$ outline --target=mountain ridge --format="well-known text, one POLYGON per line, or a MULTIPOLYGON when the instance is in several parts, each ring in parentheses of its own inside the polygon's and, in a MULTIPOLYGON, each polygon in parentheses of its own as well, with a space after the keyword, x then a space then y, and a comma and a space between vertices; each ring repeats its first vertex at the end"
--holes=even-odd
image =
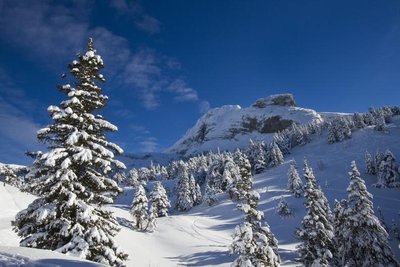
POLYGON ((176 143, 169 148, 166 152, 179 154, 183 156, 188 156, 219 149, 224 150, 233 150, 237 148, 246 148, 250 139, 255 140, 267 140, 271 138, 273 133, 283 130, 295 124, 322 123, 324 119, 319 113, 314 110, 300 107, 297 106, 292 94, 278 94, 256 100, 255 103, 245 108, 238 105, 225 105, 221 107, 211 109, 201 117, 197 121, 176 143))

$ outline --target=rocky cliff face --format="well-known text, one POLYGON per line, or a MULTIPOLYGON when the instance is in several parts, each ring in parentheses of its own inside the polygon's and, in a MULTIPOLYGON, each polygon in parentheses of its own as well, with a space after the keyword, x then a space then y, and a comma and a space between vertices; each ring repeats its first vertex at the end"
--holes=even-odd
POLYGON ((186 134, 171 147, 168 151, 180 154, 185 156, 209 151, 224 150, 233 150, 237 148, 243 148, 247 147, 249 140, 267 140, 272 137, 273 133, 280 131, 289 127, 294 123, 301 124, 312 122, 322 122, 321 116, 313 110, 297 107, 293 95, 289 94, 282 94, 259 99, 254 104, 249 107, 245 108, 235 105, 224 106, 220 108, 212 109, 202 116, 192 128, 188 130, 186 134))

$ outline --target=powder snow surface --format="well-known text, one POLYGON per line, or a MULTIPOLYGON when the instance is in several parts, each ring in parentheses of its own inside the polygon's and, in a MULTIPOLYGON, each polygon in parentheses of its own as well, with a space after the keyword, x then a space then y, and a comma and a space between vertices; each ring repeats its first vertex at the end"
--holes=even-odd
MULTIPOLYGON (((349 181, 350 162, 354 159, 369 190, 373 195, 375 213, 380 206, 386 222, 390 227, 392 219, 398 219, 400 200, 399 189, 378 189, 371 186, 376 181, 376 177, 365 174, 364 154, 366 150, 374 154, 378 148, 383 151, 389 148, 400 161, 400 122, 398 118, 388 128, 388 133, 377 132, 370 128, 358 130, 353 133, 353 138, 340 143, 328 144, 326 135, 315 137, 312 142, 302 147, 296 147, 291 154, 285 157, 285 163, 254 177, 254 185, 261 198, 259 208, 264 211, 266 219, 279 242, 279 251, 283 266, 297 266, 295 248, 298 242, 294 237, 294 232, 306 212, 303 206, 304 198, 296 199, 285 191, 290 160, 295 159, 302 175, 302 162, 305 156, 313 170, 318 183, 328 199, 333 210, 333 200, 347 197, 346 189, 349 181), (294 217, 282 218, 274 212, 282 194, 295 213, 294 217)), ((205 205, 197 206, 187 213, 174 212, 169 216, 157 220, 158 227, 154 233, 137 232, 131 229, 132 218, 128 211, 133 197, 133 190, 128 187, 122 195, 108 208, 114 212, 122 228, 115 241, 130 255, 127 266, 229 266, 236 256, 230 255, 228 249, 235 226, 243 222, 243 213, 236 209, 236 203, 232 203, 224 193, 219 195, 219 203, 211 208, 205 205)), ((18 211, 26 206, 35 198, 31 195, 19 192, 15 187, 0 185, 0 266, 46 266, 45 263, 61 266, 95 266, 90 263, 53 252, 18 247, 18 238, 11 228, 10 222, 18 211)), ((398 259, 399 257, 398 241, 391 240, 391 246, 398 259)))

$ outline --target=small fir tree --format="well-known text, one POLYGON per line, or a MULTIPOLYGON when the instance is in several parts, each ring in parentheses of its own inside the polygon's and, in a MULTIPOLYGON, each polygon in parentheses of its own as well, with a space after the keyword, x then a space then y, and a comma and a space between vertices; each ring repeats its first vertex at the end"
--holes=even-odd
POLYGON ((262 222, 264 219, 264 213, 256 209, 260 197, 257 192, 253 191, 246 196, 247 204, 239 204, 238 208, 246 213, 245 222, 241 225, 236 227, 235 235, 233 237, 233 242, 230 248, 231 253, 239 254, 239 256, 232 264, 232 266, 279 266, 280 262, 280 259, 278 255, 278 244, 268 225, 268 224, 262 222))
POLYGON ((288 183, 287 187, 288 191, 292 193, 296 198, 298 198, 302 196, 304 191, 303 188, 303 184, 301 179, 297 171, 296 162, 293 160, 290 165, 289 171, 288 174, 288 183))
POLYGON ((378 177, 378 183, 377 187, 384 187, 386 186, 391 188, 398 187, 400 186, 399 176, 398 171, 397 173, 398 168, 396 165, 395 158, 391 151, 387 150, 386 150, 381 161, 379 166, 377 175, 378 177))
POLYGON ((274 167, 279 165, 283 163, 284 161, 283 155, 277 144, 274 141, 270 146, 268 156, 269 154, 269 163, 271 167, 274 167))
POLYGON ((160 182, 156 182, 154 186, 153 190, 150 195, 150 199, 151 203, 152 213, 154 213, 155 217, 161 217, 168 216, 168 211, 171 206, 165 189, 160 182))
POLYGON ((375 121, 375 125, 374 130, 378 131, 382 131, 382 132, 386 130, 386 126, 384 114, 380 111, 379 110, 376 114, 375 121))
POLYGON ((281 196, 281 198, 279 202, 277 207, 276 208, 276 212, 282 217, 288 217, 292 215, 293 213, 292 209, 288 206, 288 204, 283 196, 281 196))
POLYGON ((376 173, 376 167, 374 159, 373 159, 371 154, 367 151, 366 150, 365 158, 365 162, 368 174, 375 175, 376 173))
POLYGON ((131 207, 131 211, 130 211, 134 219, 134 228, 138 229, 139 230, 144 230, 146 229, 149 218, 148 207, 148 199, 144 188, 143 185, 139 185, 134 196, 131 207))
POLYGON ((262 173, 265 169, 267 164, 266 155, 265 145, 264 142, 260 142, 255 145, 255 151, 253 151, 254 155, 254 164, 253 169, 255 174, 257 174, 262 173))
POLYGON ((354 113, 353 116, 353 120, 355 127, 359 128, 363 128, 367 126, 366 125, 364 121, 364 116, 362 114, 358 113, 354 113))

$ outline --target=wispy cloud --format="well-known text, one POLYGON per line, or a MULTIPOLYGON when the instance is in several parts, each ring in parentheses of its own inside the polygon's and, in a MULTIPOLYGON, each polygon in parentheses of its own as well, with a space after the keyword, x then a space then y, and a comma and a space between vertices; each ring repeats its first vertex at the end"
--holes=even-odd
MULTIPOLYGON (((148 109, 156 109, 160 104, 160 93, 169 91, 177 102, 191 101, 198 101, 198 94, 196 90, 188 85, 176 72, 182 67, 178 60, 159 53, 154 50, 144 46, 133 51, 130 47, 131 45, 127 39, 114 33, 103 27, 90 27, 91 1, 73 1, 67 6, 61 3, 48 1, 37 1, 31 2, 28 9, 25 2, 15 1, 4 1, 0 10, 0 38, 21 49, 21 53, 50 66, 60 68, 60 62, 71 58, 71 54, 82 50, 89 36, 94 37, 96 48, 103 57, 106 65, 105 71, 106 79, 113 80, 121 89, 132 92, 141 99, 143 106, 148 109)), ((160 29, 158 20, 149 16, 136 1, 129 1, 119 0, 110 2, 113 8, 119 12, 133 14, 135 18, 135 23, 152 34, 160 29)))
POLYGON ((148 15, 144 15, 134 22, 137 28, 152 34, 157 33, 160 31, 160 22, 156 19, 155 18, 148 15))
POLYGON ((150 134, 149 130, 145 127, 140 125, 130 125, 130 129, 134 131, 137 134, 142 135, 146 135, 150 134))
POLYGON ((180 79, 177 79, 171 83, 168 87, 169 91, 175 94, 174 99, 179 102, 185 102, 189 101, 189 102, 193 101, 197 101, 199 100, 197 91, 192 88, 189 87, 184 80, 180 79))
POLYGON ((20 151, 36 150, 41 148, 36 138, 36 132, 41 126, 33 120, 26 111, 22 110, 28 106, 33 106, 36 104, 31 100, 27 100, 24 92, 17 87, 6 73, 0 68, 0 132, 0 146, 2 149, 0 157, 0 161, 5 161, 9 163, 15 163, 24 164, 30 160, 20 151))
POLYGON ((210 108, 210 103, 207 101, 201 101, 199 104, 199 109, 200 113, 206 113, 210 108))
POLYGON ((136 142, 142 147, 140 147, 140 151, 145 152, 154 152, 159 150, 159 144, 157 138, 153 137, 150 132, 147 128, 141 125, 130 125, 130 127, 129 127, 133 132, 135 134, 135 138, 136 142))
POLYGON ((138 143, 142 146, 142 151, 145 152, 153 152, 157 151, 158 147, 157 139, 153 137, 150 137, 138 143))
POLYGON ((31 56, 39 55, 48 58, 54 58, 59 59, 65 56, 72 51, 76 52, 82 45, 83 40, 87 39, 88 25, 84 20, 89 9, 86 5, 88 5, 86 1, 75 1, 73 10, 61 5, 53 5, 48 1, 37 1, 28 3, 19 1, 4 1, 0 10, 0 36, 5 42, 9 42, 13 45, 22 48, 21 52, 31 56))
POLYGON ((161 24, 159 20, 152 16, 146 13, 143 8, 138 2, 134 1, 119 0, 115 0, 110 2, 110 6, 117 10, 121 14, 126 16, 130 16, 132 18, 137 29, 144 31, 150 34, 154 34, 160 32, 160 28, 161 24))

